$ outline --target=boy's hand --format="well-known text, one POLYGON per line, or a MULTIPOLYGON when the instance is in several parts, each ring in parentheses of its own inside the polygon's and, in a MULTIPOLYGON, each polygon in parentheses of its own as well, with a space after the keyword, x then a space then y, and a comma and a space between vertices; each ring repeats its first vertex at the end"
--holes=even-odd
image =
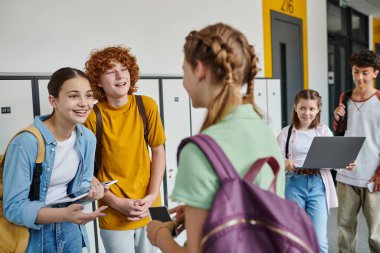
POLYGON ((337 108, 336 106, 336 109, 334 111, 334 117, 336 121, 338 121, 340 116, 343 117, 344 117, 345 113, 345 105, 342 103, 341 102, 337 108))
POLYGON ((354 170, 355 169, 357 165, 355 161, 346 166, 346 169, 350 171, 354 170))
POLYGON ((375 175, 368 181, 371 182, 375 182, 374 189, 373 187, 373 192, 380 191, 380 168, 378 168, 375 173, 375 175))
POLYGON ((136 200, 135 202, 135 206, 139 206, 141 208, 141 212, 137 213, 136 213, 134 217, 128 218, 128 220, 135 220, 135 218, 139 218, 140 219, 145 218, 148 214, 148 208, 152 206, 155 201, 157 197, 157 195, 155 194, 148 194, 148 195, 143 198, 144 199, 136 200))
POLYGON ((136 204, 136 200, 125 198, 120 198, 118 202, 119 202, 118 206, 115 209, 120 212, 126 216, 128 220, 132 221, 136 221, 142 219, 142 217, 144 217, 147 215, 143 216, 144 212, 141 206, 137 205, 136 204))

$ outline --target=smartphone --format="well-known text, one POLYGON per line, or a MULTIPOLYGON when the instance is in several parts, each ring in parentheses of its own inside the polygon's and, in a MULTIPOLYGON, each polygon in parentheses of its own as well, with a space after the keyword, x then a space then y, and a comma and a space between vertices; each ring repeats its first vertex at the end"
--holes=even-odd
MULTIPOLYGON (((150 207, 149 210, 149 214, 151 219, 153 220, 157 220, 163 222, 173 221, 172 220, 168 211, 167 207, 163 206, 159 206, 161 207, 150 207)), ((174 229, 172 233, 173 238, 174 237, 178 235, 176 229, 174 229)))
POLYGON ((368 187, 369 192, 373 192, 375 184, 374 180, 373 182, 371 182, 367 184, 367 189, 368 187))
POLYGON ((110 180, 112 181, 101 182, 102 185, 105 186, 109 186, 118 182, 118 180, 110 180))

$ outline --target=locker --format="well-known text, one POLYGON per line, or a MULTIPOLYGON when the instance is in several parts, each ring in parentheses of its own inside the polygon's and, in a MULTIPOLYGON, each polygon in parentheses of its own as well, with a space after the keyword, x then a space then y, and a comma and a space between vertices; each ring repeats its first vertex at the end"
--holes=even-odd
POLYGON ((281 131, 282 127, 281 110, 282 110, 281 105, 281 93, 280 80, 278 79, 267 79, 267 97, 268 113, 269 117, 268 122, 269 127, 272 129, 276 137, 281 131))
POLYGON ((199 133, 203 122, 205 118, 207 113, 207 109, 203 108, 195 108, 191 106, 191 111, 190 109, 191 115, 191 135, 195 135, 199 133))
POLYGON ((31 80, 0 80, 0 92, 1 96, 0 103, 1 110, 0 119, 0 126, 1 131, 0 140, 0 153, 4 153, 7 145, 10 140, 16 132, 30 125, 33 121, 33 107, 32 88, 32 84, 31 80))
POLYGON ((48 100, 48 97, 49 95, 47 87, 49 80, 39 79, 38 82, 39 95, 40 111, 40 115, 47 115, 52 113, 53 109, 48 100))
POLYGON ((264 112, 264 116, 263 119, 268 125, 272 130, 275 136, 277 136, 281 130, 282 126, 281 125, 281 98, 280 79, 255 79, 254 94, 254 100, 258 108, 264 112))
MULTIPOLYGON (((170 196, 174 186, 175 177, 177 170, 177 162, 176 158, 177 148, 181 140, 189 136, 190 136, 190 110, 189 98, 185 90, 182 85, 182 80, 163 80, 163 101, 164 117, 163 117, 165 129, 167 136, 166 145, 167 161, 166 159, 167 175, 167 181, 168 195, 170 196)), ((169 199, 168 206, 170 209, 178 204, 169 199)))

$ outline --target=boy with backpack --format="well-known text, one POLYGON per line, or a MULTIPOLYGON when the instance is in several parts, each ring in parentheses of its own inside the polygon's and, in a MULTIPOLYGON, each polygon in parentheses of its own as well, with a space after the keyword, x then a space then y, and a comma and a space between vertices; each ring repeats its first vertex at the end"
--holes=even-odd
POLYGON ((139 69, 135 57, 131 54, 130 49, 120 46, 93 51, 86 65, 86 72, 90 80, 95 97, 99 102, 93 107, 98 109, 98 113, 92 111, 85 124, 90 130, 97 134, 97 151, 100 155, 96 154, 95 160, 96 166, 100 167, 95 176, 101 181, 108 181, 117 179, 118 183, 112 186, 99 203, 100 207, 105 205, 109 206, 105 217, 99 220, 100 232, 104 246, 107 252, 129 252, 149 253, 157 251, 149 242, 146 237, 145 227, 149 220, 147 213, 149 207, 162 205, 159 191, 165 168, 165 152, 164 148, 165 136, 157 106, 154 100, 146 96, 136 96, 132 94, 137 88, 138 73, 139 69), (152 149, 152 161, 149 155, 148 146, 152 149))
POLYGON ((369 246, 372 252, 380 252, 380 214, 379 210, 380 196, 380 140, 378 132, 380 125, 380 91, 374 88, 373 81, 377 77, 380 67, 380 56, 374 52, 369 50, 364 50, 352 55, 350 60, 352 71, 353 80, 356 86, 352 91, 341 94, 339 106, 334 111, 334 127, 337 135, 352 136, 365 136, 366 139, 360 152, 356 160, 356 169, 352 171, 342 170, 337 172, 337 193, 339 202, 338 213, 338 226, 339 230, 338 245, 340 252, 356 252, 357 215, 362 208, 368 227, 369 233, 369 246), (373 192, 367 187, 370 182, 374 182, 373 192))

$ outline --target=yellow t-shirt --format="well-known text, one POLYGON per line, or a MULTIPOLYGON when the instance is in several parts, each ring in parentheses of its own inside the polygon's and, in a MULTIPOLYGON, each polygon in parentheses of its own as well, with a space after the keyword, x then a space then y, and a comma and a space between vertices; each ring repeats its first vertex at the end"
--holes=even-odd
MULTIPOLYGON (((118 180, 118 183, 110 187, 111 192, 120 197, 134 199, 140 199, 146 196, 148 193, 150 178, 150 159, 144 138, 144 131, 143 122, 139 112, 135 96, 128 94, 128 101, 126 105, 118 108, 111 108, 106 101, 101 102, 97 104, 101 113, 103 126, 102 143, 102 148, 101 152, 102 160, 98 176, 99 181, 118 180)), ((154 147, 164 144, 166 138, 156 103, 152 98, 142 95, 142 99, 146 112, 148 128, 148 142, 149 146, 154 147)), ((111 208, 105 210, 106 216, 99 219, 100 228, 112 230, 132 230, 144 226, 149 222, 149 218, 133 222, 127 221, 126 216, 111 208)), ((96 133, 96 116, 93 110, 89 116, 85 124, 92 132, 96 133)), ((152 206, 157 206, 161 205, 161 199, 160 195, 152 206)), ((106 205, 100 199, 99 205, 106 205)))

